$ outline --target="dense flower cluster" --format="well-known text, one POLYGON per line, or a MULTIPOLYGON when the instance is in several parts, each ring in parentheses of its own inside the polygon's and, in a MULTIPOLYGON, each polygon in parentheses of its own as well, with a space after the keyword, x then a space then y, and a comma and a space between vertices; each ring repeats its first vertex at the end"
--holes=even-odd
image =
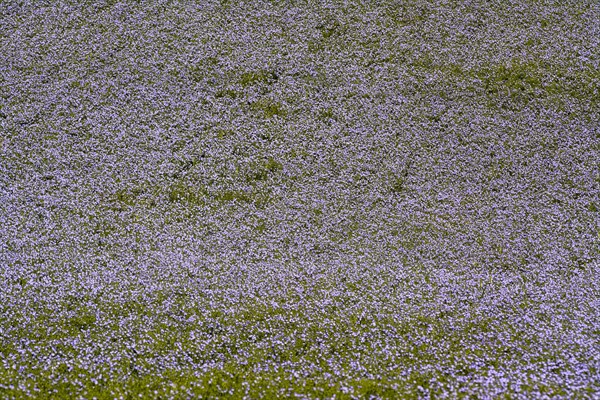
POLYGON ((0 398, 194 398, 395 398, 455 398, 459 396, 529 398, 598 398, 600 391, 600 8, 596 1, 522 0, 243 1, 9 0, 0 3, 0 398))

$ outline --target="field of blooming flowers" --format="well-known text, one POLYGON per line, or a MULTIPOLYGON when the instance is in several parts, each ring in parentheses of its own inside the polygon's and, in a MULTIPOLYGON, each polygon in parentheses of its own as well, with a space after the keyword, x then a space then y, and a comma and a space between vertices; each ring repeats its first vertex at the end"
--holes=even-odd
POLYGON ((0 399, 43 398, 461 398, 600 398, 600 4, 590 0, 504 0, 152 1, 0 0, 0 399))

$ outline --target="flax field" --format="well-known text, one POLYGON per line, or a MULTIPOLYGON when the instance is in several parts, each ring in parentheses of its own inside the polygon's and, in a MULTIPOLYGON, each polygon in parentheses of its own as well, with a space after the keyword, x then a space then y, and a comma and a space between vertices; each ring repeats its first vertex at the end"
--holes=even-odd
POLYGON ((600 2, 589 0, 220 0, 0 0, 0 399, 600 399, 600 2))

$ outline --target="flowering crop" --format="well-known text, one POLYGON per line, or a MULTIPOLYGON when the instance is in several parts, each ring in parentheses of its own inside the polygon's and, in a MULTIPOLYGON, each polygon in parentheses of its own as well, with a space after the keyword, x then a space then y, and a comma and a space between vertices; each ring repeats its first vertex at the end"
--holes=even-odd
POLYGON ((600 398, 600 7, 596 1, 505 0, 258 1, 0 0, 0 398, 458 398, 600 398))

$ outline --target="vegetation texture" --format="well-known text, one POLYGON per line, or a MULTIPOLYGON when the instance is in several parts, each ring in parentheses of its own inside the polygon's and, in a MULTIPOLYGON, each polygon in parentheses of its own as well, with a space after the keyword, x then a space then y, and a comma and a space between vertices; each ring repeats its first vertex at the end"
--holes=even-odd
POLYGON ((0 399, 193 399, 563 398, 600 398, 600 5, 593 0, 329 0, 325 1, 103 0, 0 0, 0 399))

